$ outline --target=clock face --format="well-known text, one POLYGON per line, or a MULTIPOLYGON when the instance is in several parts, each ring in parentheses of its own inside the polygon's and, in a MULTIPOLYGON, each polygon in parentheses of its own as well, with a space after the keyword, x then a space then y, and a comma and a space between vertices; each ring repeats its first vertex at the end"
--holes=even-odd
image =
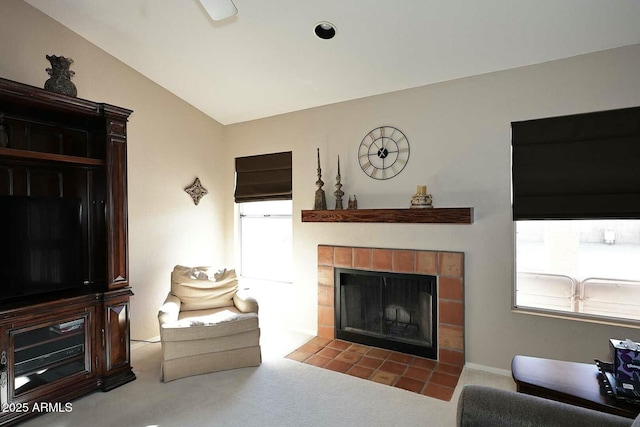
POLYGON ((402 171, 408 162, 410 150, 408 141, 405 135, 399 129, 389 126, 384 126, 373 129, 363 139, 359 147, 358 154, 359 163, 363 171, 369 176, 374 179, 383 180, 394 177, 402 171))

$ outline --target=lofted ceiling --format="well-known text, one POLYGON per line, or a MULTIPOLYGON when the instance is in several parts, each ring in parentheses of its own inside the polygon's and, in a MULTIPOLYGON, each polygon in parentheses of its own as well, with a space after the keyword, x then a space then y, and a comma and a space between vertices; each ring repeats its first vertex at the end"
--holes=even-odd
POLYGON ((239 12, 235 17, 213 22, 197 0, 24 0, 221 123, 231 124, 328 104, 490 72, 529 65, 621 46, 640 43, 640 0, 234 0, 239 12), (329 21, 337 27, 336 37, 328 41, 316 38, 313 29, 319 21, 329 21))

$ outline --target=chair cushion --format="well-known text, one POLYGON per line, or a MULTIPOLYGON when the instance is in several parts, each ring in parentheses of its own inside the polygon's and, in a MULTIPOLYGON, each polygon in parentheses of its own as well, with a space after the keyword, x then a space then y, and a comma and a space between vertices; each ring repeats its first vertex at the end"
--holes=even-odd
POLYGON ((258 329, 258 315, 255 313, 241 313, 234 307, 222 307, 224 308, 188 311, 181 311, 178 320, 174 322, 164 323, 161 328, 161 337, 162 341, 183 341, 215 338, 223 336, 237 334, 253 330, 258 329))
POLYGON ((233 306, 233 297, 238 289, 238 280, 234 269, 227 269, 215 270, 210 267, 187 267, 179 265, 175 266, 171 276, 171 293, 176 296, 182 301, 181 310, 197 310, 233 306))

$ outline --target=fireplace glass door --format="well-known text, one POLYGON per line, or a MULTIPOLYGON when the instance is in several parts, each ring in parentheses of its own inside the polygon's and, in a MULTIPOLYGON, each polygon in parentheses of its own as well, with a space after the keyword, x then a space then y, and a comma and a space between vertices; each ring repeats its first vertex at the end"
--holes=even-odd
POLYGON ((432 276, 336 269, 336 336, 342 339, 432 358, 436 358, 436 294, 435 277, 432 276))

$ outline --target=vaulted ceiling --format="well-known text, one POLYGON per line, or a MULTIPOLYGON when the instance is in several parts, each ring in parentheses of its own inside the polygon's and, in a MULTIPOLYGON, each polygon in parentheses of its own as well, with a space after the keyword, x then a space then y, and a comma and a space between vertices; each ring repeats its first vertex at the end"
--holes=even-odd
POLYGON ((239 12, 235 17, 216 22, 211 20, 198 0, 24 0, 221 123, 230 124, 328 104, 490 72, 529 65, 621 46, 640 43, 640 0, 238 0, 234 0, 239 12), (330 41, 317 38, 312 29, 323 20, 335 25, 338 34, 330 41))

